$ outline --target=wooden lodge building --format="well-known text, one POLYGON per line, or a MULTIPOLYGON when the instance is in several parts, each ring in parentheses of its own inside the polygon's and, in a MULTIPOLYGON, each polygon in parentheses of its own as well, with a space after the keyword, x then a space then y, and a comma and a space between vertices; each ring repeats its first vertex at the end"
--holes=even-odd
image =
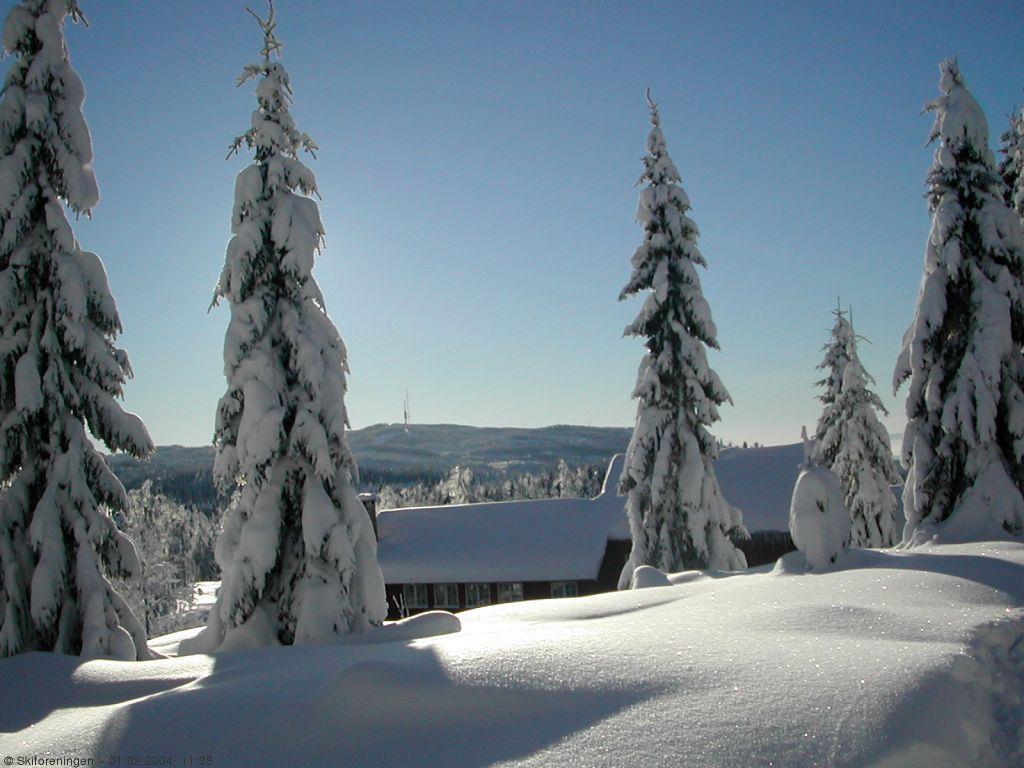
MULTIPOLYGON (((615 590, 631 545, 623 498, 616 493, 625 457, 620 454, 611 461, 601 493, 593 499, 549 499, 394 509, 377 512, 378 558, 384 574, 390 619, 434 609, 456 611, 493 604, 543 598, 580 596, 615 590)), ((750 566, 769 563, 794 548, 788 533, 788 502, 802 456, 801 445, 724 452, 715 467, 726 498, 744 511, 744 520, 753 537, 743 547, 750 566), (745 490, 753 482, 755 495, 745 490), (775 452, 753 456, 757 452, 775 452)))

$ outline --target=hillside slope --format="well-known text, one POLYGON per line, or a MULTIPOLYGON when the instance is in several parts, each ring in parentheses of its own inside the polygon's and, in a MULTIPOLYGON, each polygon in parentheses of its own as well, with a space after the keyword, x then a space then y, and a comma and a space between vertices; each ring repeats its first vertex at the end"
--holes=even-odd
POLYGON ((625 450, 631 435, 631 429, 561 425, 539 428, 515 428, 477 427, 445 424, 419 425, 380 424, 349 432, 349 444, 361 466, 394 468, 407 467, 444 470, 458 464, 531 472, 552 467, 561 458, 571 464, 587 464, 608 458, 625 450))
MULTIPOLYGON (((443 472, 458 464, 522 472, 534 472, 553 468, 561 458, 573 465, 582 465, 605 460, 626 449, 631 433, 630 429, 574 426, 555 426, 532 429, 442 425, 376 425, 348 432, 348 440, 359 466, 366 469, 405 470, 443 472)), ((187 479, 211 473, 214 454, 212 446, 188 447, 174 445, 158 447, 155 455, 149 461, 139 461, 124 453, 107 457, 112 468, 129 488, 137 487, 146 479, 187 479)))

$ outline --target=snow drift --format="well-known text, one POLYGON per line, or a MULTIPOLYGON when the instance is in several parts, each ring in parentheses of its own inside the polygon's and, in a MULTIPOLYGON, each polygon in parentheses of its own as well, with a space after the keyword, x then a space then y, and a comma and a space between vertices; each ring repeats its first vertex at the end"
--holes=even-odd
POLYGON ((88 661, 51 654, 30 654, 0 661, 0 754, 17 756, 210 755, 216 765, 476 766, 621 765, 806 766, 988 766, 1021 764, 1020 707, 1024 669, 1021 605, 1024 601, 1024 543, 931 544, 913 552, 851 550, 840 561, 844 569, 807 574, 790 554, 774 568, 716 578, 670 577, 680 584, 590 597, 493 606, 460 614, 461 632, 386 642, 389 626, 335 645, 269 648, 141 662, 88 661))

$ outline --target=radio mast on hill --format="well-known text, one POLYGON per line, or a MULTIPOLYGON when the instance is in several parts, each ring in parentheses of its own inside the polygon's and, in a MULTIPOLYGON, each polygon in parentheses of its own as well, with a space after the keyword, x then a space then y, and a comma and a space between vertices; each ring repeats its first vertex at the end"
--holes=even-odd
POLYGON ((404 402, 403 407, 403 412, 404 426, 406 431, 408 431, 409 422, 410 418, 410 414, 409 399, 408 390, 406 390, 404 402))

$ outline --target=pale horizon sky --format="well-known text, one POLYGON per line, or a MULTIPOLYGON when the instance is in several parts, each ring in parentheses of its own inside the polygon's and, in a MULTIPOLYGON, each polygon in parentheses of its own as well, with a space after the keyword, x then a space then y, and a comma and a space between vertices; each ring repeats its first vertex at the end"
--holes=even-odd
MULTIPOLYGON (((315 273, 350 355, 348 407, 353 427, 400 420, 407 389, 415 422, 489 426, 632 425, 636 406, 630 398, 643 341, 619 338, 641 300, 616 301, 643 233, 635 218, 641 162, 649 126, 643 91, 649 86, 660 105, 666 141, 691 199, 709 269, 701 275, 723 347, 709 358, 735 400, 712 431, 725 440, 789 444, 820 415, 813 385, 837 296, 853 307, 863 360, 891 414, 889 430, 901 427, 905 389, 894 399, 889 383, 902 333, 912 318, 929 224, 923 185, 933 150, 924 145, 933 119, 920 108, 937 95, 938 61, 957 54, 968 85, 989 119, 995 150, 1011 110, 1024 99, 1024 4, 1018 3, 562 3, 362 3, 277 0, 279 31, 295 94, 294 117, 322 148, 309 163, 319 181, 327 240, 315 273)), ((255 103, 252 87, 235 88, 237 73, 259 54, 260 32, 240 1, 186 0, 164 3, 81 0, 91 27, 68 25, 72 63, 85 82, 101 199, 91 218, 73 223, 80 242, 104 260, 125 330, 119 339, 137 374, 127 387, 125 405, 142 416, 157 444, 209 444, 217 401, 225 389, 221 357, 227 310, 207 311, 228 239, 235 176, 250 158, 224 159, 231 140, 246 129, 255 103)))

